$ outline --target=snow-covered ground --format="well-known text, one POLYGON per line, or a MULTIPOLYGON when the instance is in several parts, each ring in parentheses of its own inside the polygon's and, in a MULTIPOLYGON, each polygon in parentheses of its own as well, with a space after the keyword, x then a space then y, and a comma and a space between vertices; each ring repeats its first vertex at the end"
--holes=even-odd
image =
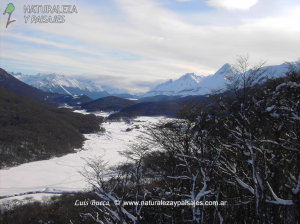
MULTIPOLYGON (((101 157, 102 160, 106 161, 111 165, 115 165, 126 159, 119 155, 119 151, 127 150, 132 143, 139 141, 139 137, 143 134, 139 131, 143 130, 143 126, 158 121, 163 117, 139 117, 130 123, 122 121, 123 122, 106 122, 101 125, 106 129, 105 133, 86 134, 85 136, 87 139, 84 143, 82 150, 61 157, 57 157, 47 160, 26 163, 16 167, 0 170, 0 197, 25 193, 29 192, 44 193, 58 193, 64 191, 68 192, 83 190, 89 188, 84 178, 78 171, 82 171, 86 163, 85 159, 101 157), (131 131, 126 131, 127 128, 131 128, 131 131), (139 125, 140 129, 135 128, 139 125)), ((107 115, 104 113, 99 113, 96 115, 107 115)), ((83 111, 75 111, 79 112, 83 111)))

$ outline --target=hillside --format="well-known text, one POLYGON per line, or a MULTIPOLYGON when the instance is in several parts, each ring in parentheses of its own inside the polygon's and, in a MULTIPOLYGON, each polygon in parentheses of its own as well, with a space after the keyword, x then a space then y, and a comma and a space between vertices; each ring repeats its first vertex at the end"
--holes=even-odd
POLYGON ((25 83, 21 81, 9 74, 4 70, 0 68, 0 86, 13 92, 17 94, 40 102, 54 104, 62 104, 66 103, 70 105, 76 105, 80 103, 84 103, 92 100, 88 97, 83 95, 77 96, 73 96, 65 95, 54 93, 44 92, 25 83))
POLYGON ((82 109, 84 109, 88 111, 104 111, 108 112, 115 111, 119 111, 122 109, 133 105, 136 104, 136 101, 126 99, 113 96, 108 96, 110 97, 106 97, 102 98, 86 103, 82 105, 82 109))
POLYGON ((4 88, 9 90, 19 95, 21 95, 40 102, 49 102, 53 100, 54 98, 59 96, 59 94, 50 93, 46 93, 42 91, 32 87, 20 81, 9 74, 4 70, 0 68, 0 85, 4 88))
POLYGON ((200 101, 206 98, 209 95, 197 95, 183 96, 185 97, 179 96, 174 96, 160 95, 156 95, 158 96, 146 97, 142 98, 137 101, 138 102, 170 102, 185 103, 197 101, 200 101))
POLYGON ((91 102, 92 100, 91 98, 85 95, 77 95, 71 96, 73 95, 62 95, 57 97, 56 96, 53 100, 53 103, 58 104, 67 104, 71 106, 78 106, 82 104, 83 103, 91 102))
POLYGON ((55 156, 60 156, 67 153, 73 152, 75 148, 80 148, 84 140, 82 133, 87 133, 99 131, 101 119, 93 115, 83 115, 39 103, 33 100, 18 95, 0 86, 0 167, 13 166, 26 162, 45 159, 55 156))
POLYGON ((160 102, 171 101, 175 101, 183 97, 177 96, 173 96, 161 95, 158 95, 154 96, 145 97, 138 99, 139 104, 141 102, 160 102))
POLYGON ((176 117, 180 109, 180 104, 179 104, 175 102, 143 102, 125 108, 120 111, 120 112, 113 114, 109 116, 109 119, 130 118, 136 117, 139 116, 161 116, 176 117))

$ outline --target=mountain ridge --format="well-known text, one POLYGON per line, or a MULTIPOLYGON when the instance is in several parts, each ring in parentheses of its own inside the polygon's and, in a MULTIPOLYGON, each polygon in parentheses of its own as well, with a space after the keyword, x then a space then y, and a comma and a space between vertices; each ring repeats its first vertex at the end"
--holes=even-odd
POLYGON ((127 97, 131 97, 133 96, 126 91, 121 89, 114 88, 108 85, 103 84, 103 85, 98 82, 94 80, 81 77, 66 77, 68 76, 53 73, 47 74, 43 74, 39 73, 36 75, 25 75, 21 73, 11 73, 14 77, 27 84, 44 91, 47 92, 63 94, 74 95, 86 95, 91 98, 95 99, 112 95, 127 97))
MULTIPOLYGON (((218 71, 213 74, 206 76, 200 76, 194 73, 187 73, 175 80, 171 79, 154 87, 154 88, 147 92, 141 95, 141 98, 157 96, 161 95, 172 96, 179 96, 202 95, 210 94, 212 90, 225 90, 227 80, 226 76, 231 74, 236 71, 234 71, 234 66, 230 65, 229 63, 225 63, 218 71)), ((289 63, 285 63, 278 65, 274 65, 261 67, 265 70, 263 75, 267 77, 274 78, 278 77, 287 72, 293 67, 296 68, 300 68, 300 61, 289 63)))
MULTIPOLYGON (((228 63, 225 63, 220 69, 213 74, 207 76, 203 76, 192 73, 187 73, 175 80, 170 79, 167 81, 159 84, 147 92, 135 95, 129 94, 127 90, 115 88, 106 84, 101 83, 95 79, 89 79, 85 77, 72 77, 52 73, 50 74, 24 75, 20 73, 12 73, 13 76, 28 84, 44 91, 48 92, 72 95, 79 95, 83 94, 88 96, 93 99, 96 99, 109 96, 114 96, 126 98, 142 98, 160 95, 175 96, 204 95, 208 94, 213 90, 224 90, 226 87, 226 76, 234 72, 234 67, 228 63)), ((281 74, 285 74, 291 66, 300 66, 300 61, 289 63, 285 63, 278 65, 264 66, 263 69, 267 69, 266 76, 276 77, 281 74)))

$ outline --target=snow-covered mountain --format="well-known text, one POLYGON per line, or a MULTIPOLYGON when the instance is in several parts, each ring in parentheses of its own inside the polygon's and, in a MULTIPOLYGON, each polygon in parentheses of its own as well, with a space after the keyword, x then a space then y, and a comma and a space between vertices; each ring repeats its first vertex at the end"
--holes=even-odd
POLYGON ((213 89, 219 89, 224 88, 225 84, 225 75, 231 73, 231 66, 228 64, 224 64, 215 74, 207 76, 199 76, 194 73, 188 73, 182 76, 176 80, 170 80, 159 85, 155 87, 151 90, 143 95, 143 97, 146 97, 160 95, 184 96, 193 95, 203 95, 209 93, 213 89))
POLYGON ((15 77, 29 85, 33 86, 46 92, 50 92, 63 94, 74 95, 78 95, 83 94, 95 99, 111 95, 130 97, 126 90, 114 88, 107 85, 101 85, 96 81, 85 78, 79 77, 67 77, 63 75, 53 74, 44 74, 30 75, 26 75, 19 73, 10 73, 15 77))
MULTIPOLYGON (((25 83, 47 92, 74 95, 79 95, 83 94, 95 99, 108 96, 115 96, 129 98, 135 98, 138 96, 132 96, 125 90, 112 87, 104 84, 99 81, 90 79, 83 77, 67 77, 63 75, 53 74, 24 75, 20 73, 15 74, 11 73, 14 76, 25 83)), ((170 79, 169 81, 159 84, 148 92, 137 95, 141 98, 163 95, 170 96, 178 96, 201 95, 209 94, 213 90, 221 90, 225 88, 227 80, 226 79, 226 75, 232 74, 233 67, 229 64, 224 64, 216 73, 206 76, 200 76, 193 73, 188 73, 175 80, 170 79)), ((286 73, 290 68, 292 66, 300 68, 300 61, 290 63, 285 63, 280 65, 268 66, 263 67, 266 76, 277 77, 286 73)))
MULTIPOLYGON (((188 73, 182 76, 176 80, 170 80, 158 85, 148 92, 142 95, 142 97, 148 97, 161 95, 176 96, 201 95, 209 94, 213 90, 223 90, 226 86, 227 81, 226 76, 232 74, 234 68, 229 64, 224 64, 216 73, 211 75, 205 76, 199 76, 193 73, 188 73)), ((277 77, 283 75, 290 70, 291 66, 295 67, 300 68, 300 61, 290 63, 285 63, 280 65, 268 66, 263 67, 264 75, 270 77, 277 77)))

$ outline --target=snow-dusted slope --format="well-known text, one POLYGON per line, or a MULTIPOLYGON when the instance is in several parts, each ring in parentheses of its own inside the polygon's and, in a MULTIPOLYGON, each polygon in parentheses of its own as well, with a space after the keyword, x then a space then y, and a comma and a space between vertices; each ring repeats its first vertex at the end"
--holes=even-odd
POLYGON ((193 73, 188 73, 184 75, 177 80, 173 81, 174 80, 170 80, 155 87, 151 92, 155 92, 156 94, 154 95, 174 95, 174 93, 185 91, 187 92, 189 91, 193 91, 198 88, 199 84, 200 80, 201 82, 201 77, 200 77, 193 73))
POLYGON ((62 94, 77 95, 84 94, 94 99, 110 95, 121 94, 126 94, 128 93, 124 90, 113 88, 107 85, 103 85, 99 84, 96 80, 91 80, 86 78, 78 77, 67 77, 63 75, 53 74, 46 74, 28 75, 24 75, 20 73, 12 73, 12 75, 25 83, 47 92, 59 93, 62 94))
POLYGON ((228 64, 224 64, 214 75, 204 76, 199 76, 193 73, 188 73, 182 76, 178 79, 174 81, 170 80, 157 86, 150 91, 143 95, 143 97, 153 96, 158 95, 179 95, 183 96, 194 95, 201 95, 209 93, 213 89, 219 89, 224 87, 225 83, 225 75, 231 73, 231 66, 228 64))
MULTIPOLYGON (((226 84, 226 75, 232 74, 233 67, 229 64, 225 64, 214 74, 206 76, 199 76, 193 73, 188 73, 182 76, 178 79, 174 81, 170 80, 159 85, 143 95, 142 97, 147 97, 161 95, 177 96, 200 95, 210 94, 212 90, 221 90, 225 88, 226 84)), ((280 65, 268 66, 263 67, 264 71, 264 75, 270 77, 277 77, 283 75, 290 70, 291 66, 295 67, 300 68, 300 61, 290 63, 285 63, 280 65)))
POLYGON ((54 74, 46 74, 28 75, 24 75, 20 73, 16 74, 12 73, 14 76, 25 83, 47 92, 53 92, 72 95, 75 94, 80 94, 75 90, 80 91, 99 92, 103 92, 103 90, 100 86, 96 86, 93 82, 83 81, 79 81, 74 78, 67 77, 62 75, 54 74))
POLYGON ((42 74, 38 74, 33 76, 29 75, 24 75, 19 73, 17 74, 13 74, 15 77, 28 84, 40 89, 50 89, 59 87, 63 88, 65 87, 69 87, 92 91, 102 91, 104 90, 100 87, 93 85, 93 83, 89 83, 85 82, 85 83, 79 81, 73 78, 68 78, 62 75, 54 74, 48 74, 46 75, 42 74))

